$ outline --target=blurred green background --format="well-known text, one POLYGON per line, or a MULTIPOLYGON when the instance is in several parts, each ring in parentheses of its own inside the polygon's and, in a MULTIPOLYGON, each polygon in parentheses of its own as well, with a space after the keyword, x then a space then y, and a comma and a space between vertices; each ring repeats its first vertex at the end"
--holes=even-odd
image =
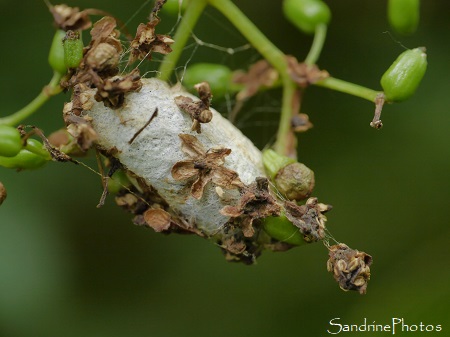
MULTIPOLYGON (((0 179, 8 189, 8 199, 0 208, 0 337, 39 336, 156 336, 259 336, 326 336, 330 319, 339 317, 344 324, 362 324, 365 317, 369 323, 389 324, 393 317, 404 318, 406 324, 442 324, 442 333, 396 333, 400 335, 447 335, 450 328, 450 231, 447 211, 450 205, 450 124, 449 63, 450 3, 446 0, 422 1, 420 28, 413 37, 393 37, 409 48, 427 46, 429 69, 416 95, 405 103, 385 107, 383 115, 384 128, 379 132, 369 128, 374 106, 357 98, 315 87, 307 89, 302 110, 310 115, 315 128, 299 137, 299 158, 316 172, 316 196, 335 207, 328 217, 329 229, 338 240, 373 255, 372 279, 365 296, 342 292, 326 270, 327 250, 320 243, 281 253, 265 252, 254 266, 227 263, 218 248, 207 241, 193 236, 161 235, 133 225, 130 216, 115 206, 111 197, 103 208, 95 209, 101 193, 99 177, 81 166, 53 163, 38 171, 17 173, 0 167, 0 179)), ((403 49, 390 35, 385 13, 386 1, 327 1, 333 13, 329 34, 319 65, 337 77, 378 89, 380 76, 403 49)), ((1 80, 1 116, 15 111, 32 99, 52 75, 46 60, 53 33, 52 20, 43 1, 24 1, 0 0, 1 80)), ((303 58, 306 54, 312 39, 300 33, 283 19, 279 0, 240 0, 239 5, 284 52, 303 58)), ((272 91, 254 98, 239 117, 238 124, 261 148, 274 138, 280 92, 272 91)), ((202 41, 232 48, 245 44, 245 40, 214 10, 208 9, 195 32, 202 41)), ((102 8, 127 22, 131 32, 147 16, 150 3, 132 17, 145 2, 141 0, 117 1, 73 1, 66 2, 72 6, 102 8)), ((185 59, 193 57, 192 62, 210 61, 227 63, 234 69, 247 66, 259 58, 253 49, 233 56, 205 47, 186 50, 185 59)), ((61 109, 70 96, 66 94, 55 98, 26 123, 40 126, 47 134, 62 126, 61 109)), ((163 21, 157 33, 168 33, 175 24, 175 18, 163 16, 163 21)), ((352 332, 352 336, 378 336, 382 333, 352 332)), ((157 69, 157 60, 143 66, 148 71, 157 69)), ((226 109, 226 104, 217 101, 217 108, 226 109)))

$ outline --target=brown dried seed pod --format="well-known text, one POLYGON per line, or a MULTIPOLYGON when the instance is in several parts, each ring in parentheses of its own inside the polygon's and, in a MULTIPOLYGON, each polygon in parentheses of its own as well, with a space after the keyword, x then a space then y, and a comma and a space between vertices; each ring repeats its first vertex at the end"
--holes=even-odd
POLYGON ((339 283, 340 288, 345 291, 352 290, 356 290, 361 294, 365 294, 368 282, 370 278, 370 266, 372 263, 372 257, 366 253, 351 249, 346 244, 338 244, 329 247, 329 259, 327 262, 327 270, 333 272, 335 280, 339 283))

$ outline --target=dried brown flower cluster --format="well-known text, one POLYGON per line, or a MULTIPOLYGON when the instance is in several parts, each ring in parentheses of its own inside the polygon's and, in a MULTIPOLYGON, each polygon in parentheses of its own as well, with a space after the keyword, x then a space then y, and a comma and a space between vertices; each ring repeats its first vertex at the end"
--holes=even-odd
POLYGON ((72 30, 84 30, 90 28, 92 24, 89 17, 89 14, 94 14, 98 11, 93 9, 88 9, 80 11, 78 7, 70 7, 64 4, 61 5, 49 6, 49 9, 53 16, 55 25, 59 28, 65 31, 72 30))
POLYGON ((182 142, 182 151, 188 155, 190 159, 177 162, 172 168, 171 173, 173 178, 178 181, 192 179, 194 180, 191 186, 191 195, 198 200, 202 197, 205 186, 211 181, 217 185, 227 189, 233 189, 243 186, 239 178, 237 173, 223 166, 225 159, 232 151, 226 148, 205 150, 203 146, 196 137, 186 134, 180 134, 179 136, 182 142))
POLYGON ((325 223, 328 219, 323 214, 332 209, 331 205, 327 205, 322 203, 319 203, 317 198, 309 198, 304 205, 299 206, 294 202, 286 201, 284 205, 286 213, 286 217, 297 227, 298 227, 303 235, 304 240, 307 242, 315 242, 325 238, 325 223))
POLYGON ((194 102, 192 98, 184 96, 179 96, 175 97, 175 102, 180 109, 184 112, 189 114, 193 122, 191 129, 192 131, 196 131, 197 133, 201 133, 201 123, 209 123, 212 119, 213 115, 210 109, 211 96, 211 90, 209 84, 206 82, 202 82, 195 85, 194 87, 197 91, 199 95, 200 101, 196 101, 194 102))
POLYGON ((240 218, 240 225, 245 237, 251 237, 255 234, 255 230, 253 227, 254 220, 280 214, 281 208, 276 199, 271 194, 269 190, 269 183, 267 178, 263 177, 257 177, 255 182, 243 188, 243 193, 238 205, 236 206, 226 206, 221 210, 221 214, 234 218, 240 218))
POLYGON ((327 71, 321 70, 315 65, 308 65, 304 63, 299 63, 295 57, 291 56, 287 56, 288 69, 291 79, 302 88, 309 86, 309 85, 325 78, 329 77, 329 73, 327 71))
POLYGON ((361 294, 365 294, 368 282, 370 278, 370 266, 372 263, 372 257, 366 253, 351 249, 346 244, 339 244, 329 247, 329 259, 327 262, 327 267, 328 271, 333 273, 335 279, 339 284, 340 288, 346 291, 349 290, 356 290, 361 294))

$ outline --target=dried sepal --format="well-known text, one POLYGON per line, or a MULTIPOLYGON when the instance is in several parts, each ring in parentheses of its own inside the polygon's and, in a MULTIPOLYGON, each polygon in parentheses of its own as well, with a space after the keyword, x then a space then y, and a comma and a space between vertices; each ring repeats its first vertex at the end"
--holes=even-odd
POLYGON ((254 64, 250 66, 250 67, 247 73, 242 72, 238 72, 234 74, 233 78, 233 82, 235 83, 244 85, 244 89, 239 92, 236 97, 238 101, 244 100, 256 94, 261 87, 271 87, 278 80, 279 76, 278 72, 265 60, 260 60, 254 64))
POLYGON ((205 152, 203 145, 199 142, 197 138, 191 135, 185 134, 180 134, 179 136, 182 142, 182 151, 188 155, 191 159, 180 161, 175 163, 171 170, 171 174, 174 180, 181 181, 179 180, 195 179, 191 186, 191 195, 198 200, 202 197, 205 186, 211 181, 217 185, 227 189, 234 189, 243 185, 236 172, 224 167, 225 157, 231 153, 231 149, 212 149, 205 152))
POLYGON ((150 21, 146 24, 141 23, 138 27, 135 38, 131 41, 130 46, 131 51, 128 63, 130 64, 137 60, 149 59, 150 61, 153 52, 159 53, 165 55, 172 51, 170 45, 174 43, 170 36, 155 34, 155 29, 156 25, 161 21, 157 16, 153 16, 150 21))
POLYGON ((317 202, 319 201, 313 197, 308 199, 305 205, 298 206, 295 202, 287 201, 284 204, 286 216, 296 227, 298 227, 303 235, 304 240, 309 243, 321 240, 325 238, 325 224, 327 220, 323 213, 331 210, 332 206, 317 202))
POLYGON ((299 63, 295 57, 291 56, 286 56, 288 67, 289 74, 291 78, 299 87, 304 88, 325 78, 329 77, 329 73, 325 70, 321 70, 315 65, 308 65, 304 63, 299 63))
POLYGON ((212 119, 213 116, 211 111, 209 110, 210 106, 211 97, 212 97, 210 88, 208 82, 202 82, 194 86, 197 91, 198 91, 200 100, 194 102, 192 98, 184 96, 179 96, 175 97, 175 102, 179 108, 179 109, 188 114, 189 114, 193 122, 191 129, 192 131, 196 131, 197 133, 201 133, 201 123, 209 123, 212 119))
POLYGON ((361 294, 365 294, 368 282, 370 279, 370 266, 372 263, 372 257, 364 252, 362 252, 350 248, 344 244, 339 244, 329 247, 329 258, 327 262, 327 270, 333 273, 334 278, 339 284, 340 288, 345 291, 352 290, 356 290, 361 294))
POLYGON ((243 193, 237 206, 226 206, 219 212, 223 215, 235 218, 241 218, 241 228, 245 237, 252 237, 255 232, 253 225, 254 220, 280 214, 281 208, 274 197, 271 194, 269 190, 268 179, 264 177, 258 177, 253 183, 248 186, 243 188, 243 193))
POLYGON ((144 212, 143 216, 145 221, 147 225, 155 230, 155 232, 159 232, 166 231, 170 228, 171 222, 171 218, 170 214, 162 209, 158 208, 154 209, 148 209, 148 210, 144 212))

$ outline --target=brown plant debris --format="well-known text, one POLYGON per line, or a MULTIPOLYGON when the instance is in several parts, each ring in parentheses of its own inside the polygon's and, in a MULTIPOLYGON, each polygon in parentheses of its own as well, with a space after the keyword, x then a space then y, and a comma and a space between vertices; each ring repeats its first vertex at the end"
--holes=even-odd
POLYGON ((75 139, 76 143, 81 150, 81 151, 85 152, 91 148, 93 143, 97 140, 98 136, 94 129, 92 127, 90 121, 88 117, 80 117, 75 115, 71 115, 66 117, 65 119, 68 124, 67 130, 70 135, 75 139))
POLYGON ((291 56, 286 56, 288 64, 288 68, 289 74, 292 80, 300 86, 298 87, 304 88, 318 81, 329 77, 329 73, 325 70, 321 70, 315 65, 308 65, 304 63, 299 63, 295 57, 291 56))
POLYGON ((293 131, 298 133, 305 132, 313 127, 313 125, 310 121, 308 115, 303 113, 296 113, 291 119, 291 126, 293 131))
POLYGON ((152 16, 147 24, 142 23, 138 26, 135 38, 131 42, 130 47, 131 51, 128 64, 131 64, 137 60, 141 60, 146 59, 151 60, 152 54, 153 52, 165 55, 169 54, 172 50, 170 45, 174 43, 170 36, 165 35, 155 34, 155 27, 161 21, 156 15, 152 16))
POLYGON ((243 187, 243 194, 237 206, 226 206, 219 212, 222 214, 234 218, 241 218, 241 228, 245 237, 251 237, 255 234, 255 230, 253 227, 253 222, 254 220, 280 214, 281 208, 274 197, 270 194, 268 178, 263 177, 258 177, 255 181, 247 187, 243 187))
POLYGON ((174 179, 178 181, 182 180, 195 179, 191 186, 191 195, 198 200, 202 197, 205 186, 211 181, 215 184, 227 189, 233 189, 243 186, 237 173, 223 166, 226 157, 231 153, 230 149, 223 148, 217 149, 212 149, 205 151, 203 146, 196 137, 186 134, 179 134, 182 144, 182 151, 188 155, 191 159, 185 160, 178 162, 172 167, 171 174, 174 179))
POLYGON ((139 69, 136 68, 131 72, 123 76, 115 76, 96 83, 97 91, 94 97, 98 102, 103 101, 104 105, 112 109, 116 109, 122 106, 124 102, 125 94, 129 92, 134 92, 140 90, 142 86, 142 82, 139 73, 139 69))
MULTIPOLYGON (((74 94, 73 101, 75 102, 82 90, 75 90, 80 85, 86 88, 93 87, 98 88, 94 97, 98 102, 103 101, 104 105, 113 109, 123 106, 125 94, 134 91, 139 91, 142 86, 139 74, 139 70, 135 69, 131 72, 122 76, 118 76, 120 57, 123 51, 121 43, 119 39, 120 33, 116 28, 116 21, 113 17, 106 16, 95 23, 90 33, 92 38, 90 43, 84 50, 84 55, 82 61, 70 80, 63 84, 68 87, 74 86, 74 94)), ((75 109, 80 109, 77 105, 73 104, 75 109)), ((80 110, 74 113, 80 115, 80 110)))
POLYGON ((78 7, 70 7, 64 4, 60 4, 62 5, 49 6, 49 9, 53 16, 55 25, 59 28, 65 30, 84 30, 89 28, 92 24, 89 18, 89 14, 93 14, 97 10, 88 9, 80 11, 78 7))
POLYGON ((149 227, 153 228, 156 232, 160 232, 165 231, 169 229, 171 224, 171 218, 170 214, 162 209, 158 208, 156 209, 148 209, 148 210, 144 212, 143 216, 146 223, 149 227))
POLYGON ((136 132, 133 136, 129 141, 128 144, 130 144, 130 146, 139 135, 152 121, 158 114, 158 108, 155 108, 155 109, 148 121, 137 131, 136 132))
POLYGON ((191 131, 196 131, 197 133, 201 133, 201 123, 209 123, 212 119, 213 116, 211 111, 209 110, 210 106, 211 98, 212 97, 210 87, 207 82, 202 82, 195 85, 194 87, 199 94, 200 101, 194 102, 192 98, 184 96, 179 96, 175 97, 175 102, 180 110, 190 115, 193 122, 191 127, 191 131))
POLYGON ((329 272, 332 272, 335 279, 339 284, 340 288, 345 291, 352 290, 356 290, 361 294, 365 294, 368 282, 370 278, 370 266, 372 263, 372 257, 364 252, 359 252, 358 250, 354 250, 343 244, 339 244, 329 247, 329 258, 327 262, 327 268, 329 272))
POLYGON ((319 203, 317 198, 313 197, 308 199, 304 205, 299 206, 294 202, 286 201, 284 205, 286 213, 286 217, 297 227, 298 227, 303 235, 304 240, 309 243, 321 240, 325 238, 325 223, 328 219, 322 214, 330 210, 333 206, 319 203))
POLYGON ((243 89, 237 94, 236 99, 239 101, 245 100, 250 97, 256 94, 261 87, 269 87, 273 86, 278 79, 279 75, 277 71, 265 60, 260 60, 254 64, 250 66, 250 67, 247 73, 243 72, 236 72, 233 77, 233 82, 235 83, 244 85, 244 89, 243 89))

